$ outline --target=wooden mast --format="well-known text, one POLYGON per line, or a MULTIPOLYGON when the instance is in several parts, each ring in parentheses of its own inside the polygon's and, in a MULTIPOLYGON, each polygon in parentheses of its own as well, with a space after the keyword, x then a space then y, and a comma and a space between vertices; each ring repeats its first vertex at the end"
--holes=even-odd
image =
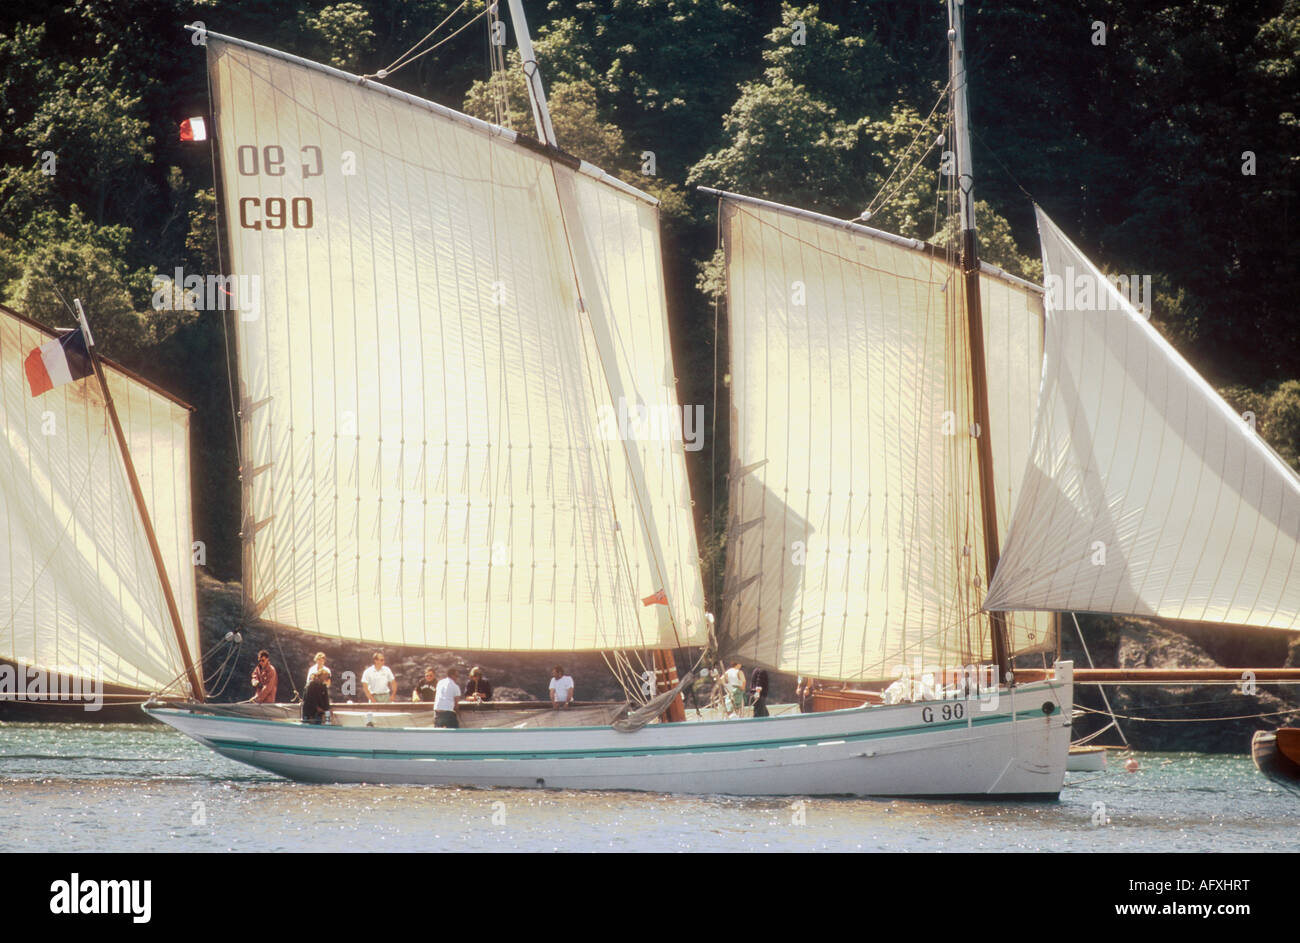
MULTIPOLYGON (((967 81, 962 19, 962 0, 948 0, 951 50, 950 71, 956 156, 956 179, 962 231, 961 261, 967 317, 972 381, 972 393, 982 512, 986 581, 991 581, 999 559, 999 539, 996 512, 996 490, 994 478, 981 302, 967 96, 967 81)), ((991 611, 992 647, 1000 681, 1013 684, 1005 614, 999 611, 991 611)))
POLYGON ((73 299, 86 343, 87 351, 105 401, 105 405, 117 440, 127 475, 161 585, 168 612, 193 696, 199 701, 203 701, 205 697, 201 676, 194 665, 184 633, 177 604, 133 463, 109 387, 102 369, 80 299, 73 299))

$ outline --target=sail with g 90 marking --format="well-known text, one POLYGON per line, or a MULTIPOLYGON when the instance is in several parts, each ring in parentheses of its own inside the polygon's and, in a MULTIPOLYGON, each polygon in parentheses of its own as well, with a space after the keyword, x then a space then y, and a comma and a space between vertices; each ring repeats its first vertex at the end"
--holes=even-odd
MULTIPOLYGON (((50 331, 9 310, 0 308, 0 657, 46 672, 147 691, 189 693, 184 663, 98 382, 91 376, 31 397, 23 359, 53 336, 50 331)), ((102 365, 123 427, 191 653, 199 650, 192 544, 188 407, 105 360, 102 365)))
POLYGON ((1300 610, 1300 479, 1269 447, 1038 208, 1046 280, 1048 321, 1043 384, 1031 459, 986 608, 1091 611, 1296 629, 1300 610))
POLYGON ((375 642, 483 650, 563 651, 685 644, 703 639, 702 597, 681 440, 650 431, 632 440, 618 410, 628 406, 663 416, 677 410, 668 351, 656 212, 649 199, 587 166, 577 168, 505 131, 399 92, 284 54, 208 33, 207 45, 233 272, 259 280, 257 310, 240 312, 238 329, 245 468, 245 574, 250 597, 264 617, 322 635, 375 642), (674 617, 665 625, 638 600, 665 588, 674 617))
MULTIPOLYGON (((732 468, 722 631, 730 653, 772 667, 832 681, 892 678, 899 666, 968 664, 991 657, 989 619, 978 611, 985 583, 966 321, 961 304, 963 283, 950 259, 923 244, 760 200, 721 194, 722 231, 726 249, 732 373, 732 468)), ((981 275, 995 473, 999 520, 1004 525, 1027 454, 1032 410, 1041 367, 1042 297, 1033 287, 989 268, 981 275)), ((1053 644, 1051 616, 1018 615, 1008 623, 1013 651, 1027 651, 1053 644)))

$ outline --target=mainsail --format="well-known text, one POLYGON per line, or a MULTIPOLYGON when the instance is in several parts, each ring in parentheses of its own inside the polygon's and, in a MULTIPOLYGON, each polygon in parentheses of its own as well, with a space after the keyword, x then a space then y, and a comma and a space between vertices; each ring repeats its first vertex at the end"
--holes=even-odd
POLYGON ((693 644, 704 640, 703 595, 685 467, 668 336, 656 209, 652 199, 594 169, 506 131, 401 92, 281 53, 207 32, 206 39, 232 272, 260 280, 260 304, 239 316, 238 332, 243 432, 245 577, 249 596, 264 617, 322 635, 381 643, 485 650, 584 650, 693 644), (663 589, 672 619, 638 600, 663 589))
MULTIPOLYGON (((824 679, 865 680, 892 677, 899 666, 968 664, 992 657, 988 617, 979 611, 986 583, 970 386, 970 369, 960 276, 952 260, 928 245, 777 204, 723 193, 720 211, 726 255, 732 369, 732 468, 722 631, 732 652, 759 664, 824 679)), ((1042 301, 1038 288, 985 265, 981 276, 998 520, 1005 528, 1024 465, 1041 367, 1042 301)), ((1009 621, 1012 651, 1021 652, 1053 645, 1052 617, 1024 614, 1009 621)))
POLYGON ((1300 479, 1128 301, 1113 279, 1105 278, 1039 209, 1037 213, 1048 289, 1044 374, 1031 456, 1002 557, 986 603, 987 608, 1091 611, 1296 629, 1300 621, 1300 479))
MULTIPOLYGON (((145 691, 189 693, 183 660, 97 381, 93 377, 32 397, 22 366, 28 353, 51 339, 50 331, 8 309, 0 308, 0 553, 0 657, 40 670, 145 691)), ((193 653, 199 652, 190 500, 189 409, 185 405, 106 360, 102 363, 121 421, 180 614, 186 644, 193 653)))

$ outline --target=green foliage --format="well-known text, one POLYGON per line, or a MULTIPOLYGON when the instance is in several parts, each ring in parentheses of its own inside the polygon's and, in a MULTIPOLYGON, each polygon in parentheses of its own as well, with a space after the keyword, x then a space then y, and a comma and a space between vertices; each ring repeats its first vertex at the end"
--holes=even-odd
POLYGON ((888 93, 890 78, 887 57, 876 37, 870 33, 856 34, 822 18, 817 3, 799 7, 787 2, 781 6, 781 24, 766 36, 762 56, 764 63, 791 81, 808 89, 810 94, 845 113, 866 113, 883 111, 891 105, 888 93))
POLYGON ((175 328, 175 318, 166 313, 156 313, 146 307, 152 291, 153 274, 143 270, 132 271, 124 260, 132 235, 126 226, 100 226, 90 220, 74 205, 66 216, 47 210, 37 213, 10 246, 10 276, 4 291, 6 304, 49 325, 66 324, 72 316, 66 306, 75 298, 81 298, 97 342, 106 354, 130 364, 146 360, 148 350, 164 340, 175 328))
POLYGON ((188 215, 189 227, 185 241, 187 264, 198 272, 211 273, 221 273, 218 249, 218 228, 215 192, 211 189, 204 189, 194 193, 193 208, 188 215))
POLYGON ((341 2, 324 7, 315 14, 299 13, 305 30, 324 47, 331 65, 354 73, 363 71, 364 58, 374 49, 375 34, 370 13, 360 4, 353 2, 341 2))
POLYGON ((840 121, 833 107, 821 101, 777 70, 770 70, 764 80, 744 84, 740 96, 723 120, 724 137, 728 143, 699 160, 688 174, 687 184, 702 184, 811 207, 824 206, 830 200, 840 201, 848 175, 849 156, 858 140, 858 126, 840 121))
POLYGON ((582 0, 551 6, 551 12, 561 14, 537 30, 537 56, 555 81, 587 81, 599 90, 605 114, 621 128, 635 152, 654 150, 661 174, 679 181, 700 145, 716 137, 718 116, 725 108, 734 87, 719 71, 719 64, 736 64, 737 44, 749 36, 749 22, 743 6, 726 0, 582 0))
POLYGON ((725 249, 720 245, 709 258, 696 262, 697 268, 696 289, 711 302, 717 302, 725 296, 726 288, 726 256, 725 249))
POLYGON ((1293 468, 1300 470, 1300 380, 1288 380, 1271 389, 1254 389, 1238 385, 1224 387, 1218 391, 1243 417, 1243 422, 1253 418, 1255 431, 1293 468))
POLYGON ((140 191, 134 181, 152 160, 153 141, 141 108, 142 97, 114 74, 106 59, 83 59, 74 64, 64 63, 45 71, 41 78, 48 86, 29 121, 16 132, 37 157, 47 151, 56 157, 56 172, 70 176, 72 190, 87 205, 93 207, 93 219, 104 223, 108 207, 140 191))

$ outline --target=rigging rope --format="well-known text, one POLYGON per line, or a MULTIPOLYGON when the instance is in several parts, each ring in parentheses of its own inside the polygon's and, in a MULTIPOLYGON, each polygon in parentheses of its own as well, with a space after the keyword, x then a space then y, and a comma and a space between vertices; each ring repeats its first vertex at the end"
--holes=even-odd
POLYGON ((390 77, 393 73, 425 55, 435 50, 461 33, 487 14, 490 9, 495 9, 495 4, 478 13, 450 34, 428 48, 414 55, 410 54, 418 47, 429 39, 463 8, 468 4, 469 0, 464 0, 459 6, 431 31, 389 66, 376 73, 361 76, 362 81, 376 78, 385 79, 390 77))
MULTIPOLYGON (((1142 717, 1119 714, 1111 714, 1110 716, 1136 722, 1169 723, 1203 723, 1234 720, 1251 720, 1267 717, 1300 714, 1300 707, 1291 709, 1243 715, 1205 717, 1201 718, 1162 718, 1142 717)), ((1106 712, 1091 708, 1076 705, 1076 709, 1084 712, 1107 716, 1106 712)))
MULTIPOLYGON (((1127 738, 1116 720, 1107 694, 1104 687, 1099 686, 1103 702, 1113 724, 1125 746, 1130 746, 1127 738)), ((1090 668, 1096 667, 1088 649, 1076 614, 1071 612, 1073 621, 1090 668)), ((1097 733, 1104 732, 1105 728, 1097 733)))
POLYGON ((951 85, 950 81, 941 92, 933 107, 922 122, 913 138, 877 192, 859 218, 865 221, 877 212, 905 186, 928 155, 941 141, 942 137, 934 139, 928 148, 916 159, 906 177, 886 196, 882 197, 899 168, 906 164, 912 149, 925 131, 929 128, 930 122, 938 108, 945 100, 951 85))

